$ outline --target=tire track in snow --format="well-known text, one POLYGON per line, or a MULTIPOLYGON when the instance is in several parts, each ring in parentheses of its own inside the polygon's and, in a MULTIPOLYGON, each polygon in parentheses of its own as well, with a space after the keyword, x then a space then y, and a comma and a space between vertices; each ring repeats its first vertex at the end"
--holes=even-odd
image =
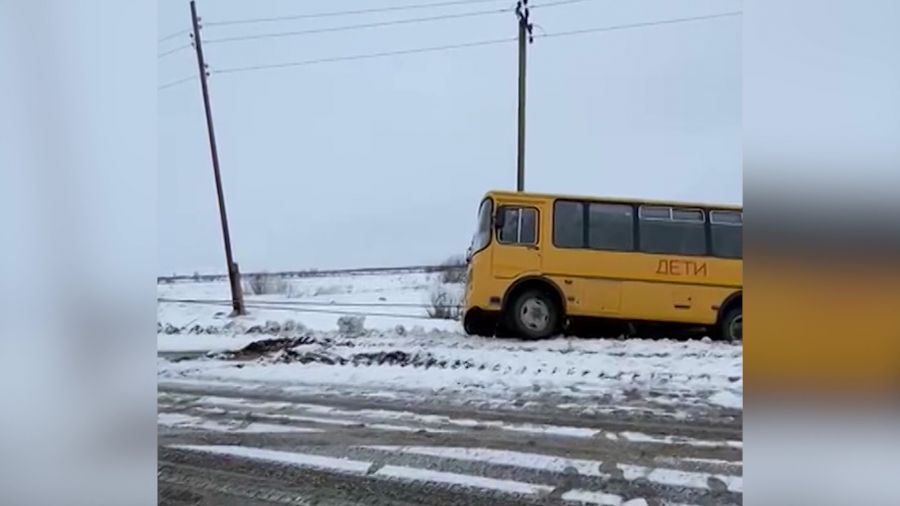
POLYGON ((544 436, 592 439, 602 437, 610 441, 654 445, 682 446, 715 449, 743 449, 742 441, 700 439, 691 437, 667 435, 661 436, 632 431, 617 432, 595 427, 583 427, 541 423, 518 423, 500 419, 470 418, 418 413, 410 411, 382 409, 349 409, 323 404, 264 401, 216 396, 195 396, 166 394, 160 401, 160 411, 191 410, 201 415, 220 415, 243 419, 250 417, 260 420, 280 422, 287 425, 297 422, 321 425, 354 426, 363 426, 388 430, 422 431, 438 433, 452 433, 463 429, 495 430, 544 436))
MULTIPOLYGON (((220 494, 237 487, 244 497, 269 497, 277 500, 258 502, 291 504, 302 497, 319 499, 333 492, 342 494, 342 502, 374 504, 358 491, 375 490, 377 494, 393 493, 404 499, 384 504, 431 504, 435 506, 469 504, 537 504, 629 506, 641 504, 727 504, 741 502, 741 468, 716 462, 689 462, 689 457, 739 463, 741 449, 723 442, 701 441, 694 447, 674 436, 657 436, 629 431, 612 432, 597 428, 571 427, 595 432, 589 437, 564 435, 566 426, 523 423, 495 418, 427 414, 380 408, 356 408, 268 396, 244 398, 232 395, 198 395, 165 391, 165 385, 159 395, 160 411, 166 416, 193 416, 229 426, 237 420, 247 424, 274 424, 286 427, 279 431, 225 432, 201 425, 196 431, 160 434, 160 484, 183 482, 189 474, 194 485, 178 485, 193 491, 203 490, 220 494), (389 431, 376 426, 383 423, 417 430, 389 431), (454 432, 422 434, 418 428, 450 429, 454 432), (318 430, 291 432, 290 427, 318 430), (307 489, 297 492, 298 483, 307 484, 307 489), (199 478, 193 469, 205 470, 199 478)), ((235 504, 257 505, 237 498, 235 504)))
POLYGON ((469 399, 464 405, 445 395, 441 397, 410 397, 396 393, 392 397, 370 396, 365 390, 296 386, 274 388, 267 382, 207 380, 203 379, 161 379, 158 383, 160 402, 185 402, 185 398, 214 396, 234 399, 237 403, 259 402, 301 405, 307 409, 319 409, 333 412, 336 408, 356 412, 410 412, 421 417, 466 418, 482 420, 495 419, 510 423, 545 425, 551 417, 554 424, 593 428, 609 432, 631 432, 639 434, 660 434, 680 440, 688 439, 713 440, 740 440, 742 432, 739 420, 704 417, 700 419, 680 419, 664 413, 630 410, 599 411, 586 414, 559 409, 558 404, 543 404, 532 407, 511 409, 507 403, 487 404, 469 399))
MULTIPOLYGON (((449 471, 400 463, 387 462, 374 458, 330 456, 298 450, 286 450, 234 445, 171 445, 170 449, 183 452, 204 454, 211 457, 234 457, 244 461, 259 462, 277 466, 293 467, 350 476, 363 480, 376 480, 398 481, 409 485, 424 484, 451 488, 472 489, 519 497, 530 501, 569 504, 600 504, 610 506, 622 506, 634 504, 648 504, 639 502, 647 496, 657 500, 682 502, 686 498, 699 498, 697 494, 679 493, 678 486, 695 486, 690 481, 683 483, 673 479, 677 483, 663 483, 665 496, 653 495, 646 486, 636 485, 632 488, 611 482, 581 483, 571 481, 572 473, 567 469, 553 469, 549 471, 558 474, 568 473, 569 480, 554 481, 545 479, 521 479, 487 476, 484 469, 454 467, 449 471), (669 490, 664 486, 675 486, 669 490)), ((454 458, 461 455, 450 453, 442 456, 454 458)), ((540 467, 538 462, 530 461, 531 465, 540 467)), ((738 497, 731 493, 730 500, 738 497)), ((511 464, 514 460, 498 464, 511 464)))

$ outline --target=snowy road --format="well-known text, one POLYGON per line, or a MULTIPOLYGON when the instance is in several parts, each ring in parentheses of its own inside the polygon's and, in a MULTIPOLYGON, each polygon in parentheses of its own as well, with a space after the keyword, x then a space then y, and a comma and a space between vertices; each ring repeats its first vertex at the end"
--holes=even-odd
MULTIPOLYGON (((637 506, 742 504, 742 417, 743 377, 742 346, 704 341, 555 338, 537 342, 469 337, 461 334, 458 321, 429 319, 421 304, 436 284, 433 275, 405 275, 294 280, 285 293, 260 297, 249 316, 229 319, 220 306, 161 300, 158 313, 159 457, 160 505, 258 505, 271 504, 367 505, 507 505, 533 504, 637 506), (349 328, 338 320, 349 311, 378 312, 360 327, 349 328)), ((161 299, 223 298, 227 290, 223 283, 183 283, 159 287, 161 299)))
POLYGON ((417 403, 309 395, 294 395, 273 391, 238 391, 229 386, 191 386, 161 383, 159 398, 159 475, 161 504, 448 504, 569 504, 573 505, 740 504, 742 500, 742 447, 740 423, 708 425, 629 417, 562 417, 538 408, 490 411, 437 404, 433 399, 417 403))
POLYGON ((160 359, 159 381, 190 383, 229 382, 247 387, 273 386, 293 392, 339 393, 350 392, 359 397, 411 399, 437 395, 442 403, 489 407, 543 403, 559 412, 594 415, 612 412, 643 412, 684 420, 728 414, 720 408, 730 408, 733 415, 739 416, 742 402, 742 351, 739 346, 699 342, 559 338, 538 342, 475 338, 439 331, 402 334, 381 331, 351 338, 336 332, 306 332, 284 336, 257 336, 250 348, 234 353, 222 352, 210 358, 176 350, 162 353, 167 359, 188 358, 177 362, 160 359))

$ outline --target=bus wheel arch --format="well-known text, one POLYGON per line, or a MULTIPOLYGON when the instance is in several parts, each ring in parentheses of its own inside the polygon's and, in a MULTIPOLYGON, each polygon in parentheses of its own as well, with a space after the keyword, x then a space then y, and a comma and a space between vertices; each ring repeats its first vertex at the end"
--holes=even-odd
POLYGON ((742 341, 742 326, 743 322, 742 307, 742 291, 737 291, 731 295, 724 301, 719 310, 717 321, 717 334, 720 339, 731 342, 736 341, 742 341))
POLYGON ((503 298, 501 309, 501 320, 506 330, 515 332, 527 338, 536 339, 549 337, 561 329, 565 320, 566 309, 565 300, 559 287, 550 280, 540 277, 526 277, 517 281, 510 286, 503 298), (548 312, 545 319, 546 327, 531 324, 522 318, 532 309, 537 309, 541 312, 548 312))

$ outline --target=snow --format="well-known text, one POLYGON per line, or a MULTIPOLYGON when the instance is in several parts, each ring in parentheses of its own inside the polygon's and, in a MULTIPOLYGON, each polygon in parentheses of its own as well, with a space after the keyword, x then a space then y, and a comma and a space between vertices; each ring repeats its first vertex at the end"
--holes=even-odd
POLYGON ((605 476, 599 470, 600 461, 577 459, 570 459, 554 456, 503 450, 483 448, 428 446, 367 446, 363 448, 389 452, 395 452, 461 460, 483 462, 493 464, 506 465, 524 468, 562 472, 571 467, 575 468, 581 474, 588 476, 605 476))
POLYGON ((736 448, 743 448, 743 441, 719 441, 701 440, 693 438, 683 437, 649 435, 649 434, 627 431, 609 439, 617 439, 621 437, 630 442, 657 444, 684 445, 699 447, 718 447, 722 446, 736 448))
POLYGON ((652 482, 679 487, 686 487, 704 489, 710 489, 709 478, 716 478, 724 482, 729 491, 742 492, 742 477, 738 476, 714 475, 702 473, 663 468, 649 468, 641 466, 626 464, 621 464, 617 466, 622 470, 625 480, 633 480, 644 478, 652 482))
POLYGON ((378 423, 374 424, 367 424, 367 427, 372 429, 381 430, 403 432, 416 432, 439 433, 451 433, 456 432, 451 430, 426 428, 392 424, 383 424, 378 423))
POLYGON ((251 433, 299 432, 323 432, 318 429, 297 427, 281 425, 260 423, 251 423, 244 426, 233 422, 227 423, 179 413, 158 413, 158 424, 167 427, 196 429, 220 432, 251 433))
POLYGON ((546 435, 553 435, 571 437, 591 438, 600 432, 596 429, 550 425, 520 424, 506 424, 499 427, 506 430, 546 435))
MULTIPOLYGON (((698 343, 652 342, 656 355, 650 357, 642 350, 652 344, 640 340, 624 341, 595 340, 579 344, 576 352, 563 353, 552 348, 560 339, 515 348, 489 340, 472 340, 464 345, 459 343, 460 335, 435 333, 422 336, 397 337, 390 334, 368 338, 351 348, 329 348, 316 345, 298 347, 297 351, 323 351, 349 361, 358 353, 401 351, 409 356, 433 357, 446 363, 471 364, 471 367, 400 367, 384 366, 344 367, 318 363, 250 363, 241 368, 223 367, 219 364, 191 362, 195 377, 212 380, 331 386, 336 387, 362 385, 383 395, 411 389, 459 392, 466 391, 499 392, 519 392, 564 391, 567 396, 576 398, 609 394, 615 397, 623 397, 628 390, 652 389, 659 393, 655 398, 676 397, 681 403, 689 393, 696 403, 716 402, 741 397, 742 386, 733 384, 729 377, 742 374, 739 348, 731 347, 696 353, 692 348, 709 345, 698 343), (708 392, 724 392, 728 395, 709 396, 708 392)), ((162 366, 161 373, 165 377, 169 366, 162 366)))
POLYGON ((388 431, 407 432, 415 432, 420 431, 436 433, 449 433, 453 431, 444 430, 428 429, 403 425, 391 424, 368 424, 360 420, 341 419, 321 417, 282 414, 276 415, 269 415, 257 413, 255 416, 262 419, 266 419, 274 421, 296 421, 349 427, 354 426, 365 426, 372 429, 388 431))
MULTIPOLYGON (((572 459, 540 454, 487 448, 410 446, 365 446, 364 448, 382 451, 404 453, 513 466, 523 468, 561 472, 570 467, 576 469, 580 475, 610 478, 609 474, 600 470, 601 461, 582 459, 572 459)), ((723 481, 729 490, 736 492, 742 492, 742 478, 738 476, 712 474, 663 468, 654 468, 630 464, 617 464, 618 468, 622 471, 625 479, 631 481, 641 478, 664 485, 702 489, 711 489, 708 483, 710 478, 716 478, 723 481)))
MULTIPOLYGON (((535 342, 477 338, 463 335, 458 321, 430 319, 425 314, 429 296, 439 279, 439 274, 415 273, 382 275, 355 275, 287 280, 288 288, 283 294, 247 296, 250 315, 229 319, 229 306, 163 302, 158 303, 158 350, 165 352, 237 350, 256 340, 283 336, 308 338, 310 343, 296 347, 295 352, 322 355, 351 363, 358 354, 399 353, 445 365, 433 367, 366 363, 358 367, 320 363, 280 363, 269 357, 239 363, 201 358, 174 362, 158 361, 159 381, 190 380, 288 388, 355 391, 364 396, 401 400, 424 395, 462 395, 502 408, 514 397, 520 405, 548 392, 567 397, 557 408, 589 414, 626 410, 686 419, 689 407, 709 407, 742 410, 743 388, 743 354, 741 346, 701 341, 588 339, 558 338, 535 342), (338 321, 345 313, 378 313, 365 317, 363 334, 355 337, 338 332, 338 321)), ((227 282, 191 283, 158 284, 159 298, 228 300, 227 282)), ((590 438, 596 433, 576 428, 558 434, 590 438)), ((463 285, 443 285, 444 289, 461 292, 463 285)), ((544 429, 522 427, 526 432, 544 429)))
POLYGON ((361 425, 359 421, 340 419, 307 416, 289 415, 273 415, 257 414, 256 417, 272 420, 296 421, 341 426, 356 426, 361 425))
POLYGON ((237 350, 255 341, 259 340, 259 336, 254 336, 242 335, 238 336, 208 335, 173 335, 159 334, 157 337, 157 349, 161 352, 189 352, 210 351, 214 352, 232 350, 237 350))
POLYGON ((618 495, 610 494, 597 491, 582 490, 576 489, 565 492, 561 497, 565 501, 573 501, 604 506, 622 506, 622 497, 618 495))
POLYGON ((735 392, 724 390, 713 394, 709 397, 709 401, 715 404, 730 408, 739 409, 743 409, 743 396, 735 392))
POLYGON ((355 425, 364 424, 371 428, 402 431, 425 430, 429 432, 454 432, 450 430, 436 429, 431 426, 480 427, 507 431, 568 437, 592 438, 601 434, 611 440, 625 439, 630 442, 657 444, 684 445, 708 448, 721 447, 742 448, 742 441, 721 441, 671 436, 659 436, 630 431, 618 433, 599 429, 558 425, 507 422, 502 420, 457 418, 445 415, 423 414, 401 410, 375 409, 342 409, 331 406, 298 402, 277 402, 215 396, 209 395, 189 399, 193 404, 204 406, 262 410, 256 414, 262 418, 293 420, 336 425, 355 425), (264 411, 287 410, 299 411, 304 414, 268 414, 264 411), (403 425, 378 423, 382 421, 407 422, 403 425))
POLYGON ((171 445, 172 448, 218 454, 292 465, 357 474, 365 474, 371 466, 371 462, 360 461, 343 458, 337 458, 318 455, 281 451, 259 448, 225 445, 171 445))
POLYGON ((605 493, 600 491, 574 489, 565 493, 560 497, 565 501, 572 501, 602 506, 648 506, 647 500, 641 498, 637 498, 626 501, 619 495, 605 493))
MULTIPOLYGON (((341 409, 316 404, 258 401, 211 396, 204 396, 196 399, 196 403, 205 405, 276 409, 293 408, 320 415, 334 415, 345 418, 329 418, 300 415, 269 415, 289 419, 349 425, 364 423, 372 419, 410 421, 424 424, 451 425, 468 428, 475 427, 484 427, 519 432, 526 432, 545 435, 558 435, 574 437, 593 437, 600 431, 596 429, 566 426, 523 423, 512 423, 489 419, 481 420, 458 418, 441 415, 425 415, 409 411, 378 409, 361 409, 357 410, 341 409)), ((366 424, 375 428, 376 424, 366 424)))
MULTIPOLYGON (((196 405, 196 410, 208 413, 222 415, 228 413, 227 409, 245 410, 249 412, 254 409, 260 411, 252 412, 256 418, 282 422, 303 422, 326 425, 349 426, 365 426, 370 429, 400 432, 453 433, 453 430, 439 429, 421 425, 415 426, 390 423, 372 423, 373 419, 394 418, 398 417, 379 417, 365 416, 365 412, 374 410, 346 411, 318 405, 299 403, 260 401, 214 396, 204 396, 198 398, 190 399, 191 403, 196 405), (289 408, 298 409, 316 416, 283 413, 273 414, 272 411, 282 411, 289 408), (339 418, 320 416, 329 414, 339 415, 339 418)), ((161 398, 162 405, 167 405, 166 396, 161 398)), ((419 421, 413 416, 412 420, 419 421)))
POLYGON ((250 399, 208 395, 200 397, 196 399, 196 403, 223 407, 244 408, 251 407, 266 410, 277 410, 291 407, 297 405, 289 402, 273 401, 259 401, 250 399))
MULTIPOLYGON (((246 458, 352 474, 367 474, 373 466, 373 462, 300 453, 249 447, 222 445, 172 445, 173 448, 246 458)), ((410 481, 423 481, 500 491, 514 494, 533 495, 541 493, 548 493, 553 490, 552 486, 449 472, 437 471, 397 465, 384 465, 370 475, 377 477, 410 481)))
POLYGON ((661 462, 672 464, 674 464, 680 461, 684 462, 715 465, 716 466, 725 466, 742 467, 743 465, 742 461, 731 461, 723 459, 691 457, 686 457, 678 459, 671 457, 656 457, 655 460, 661 462))
POLYGON ((376 476, 417 481, 424 481, 499 491, 509 493, 528 495, 551 492, 554 487, 511 480, 497 479, 479 476, 438 471, 404 466, 386 465, 373 474, 376 476))
MULTIPOLYGON (((245 292, 245 302, 248 307, 248 316, 229 319, 230 308, 227 304, 207 305, 180 303, 159 303, 157 321, 176 325, 223 326, 230 322, 246 328, 255 324, 291 319, 302 322, 306 328, 314 330, 337 330, 337 320, 346 314, 375 313, 380 315, 366 317, 366 329, 393 329, 399 325, 408 326, 420 325, 428 329, 435 328, 450 331, 461 331, 461 325, 456 321, 431 319, 427 314, 425 306, 429 303, 431 292, 439 281, 439 273, 412 273, 383 275, 354 275, 287 279, 287 292, 282 294, 254 295, 245 292), (365 307, 345 306, 341 304, 361 304, 365 307), (292 305, 278 306, 286 302, 292 305), (400 304, 392 307, 388 304, 400 304)), ((160 299, 195 299, 224 301, 231 300, 227 281, 210 282, 158 284, 157 294, 160 299)), ((463 285, 442 285, 457 297, 462 295, 463 285)))

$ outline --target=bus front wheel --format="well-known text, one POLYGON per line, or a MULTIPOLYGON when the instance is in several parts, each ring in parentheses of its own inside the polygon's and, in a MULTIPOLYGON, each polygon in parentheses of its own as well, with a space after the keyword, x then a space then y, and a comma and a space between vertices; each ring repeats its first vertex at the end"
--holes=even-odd
POLYGON ((496 315, 491 315, 477 309, 473 309, 466 312, 463 317, 463 324, 464 330, 467 335, 473 336, 490 337, 494 335, 496 328, 496 315))
POLYGON ((557 330, 560 319, 560 311, 555 301, 543 290, 530 289, 522 292, 516 296, 507 309, 506 319, 508 327, 517 335, 530 339, 540 339, 550 337, 557 330))

